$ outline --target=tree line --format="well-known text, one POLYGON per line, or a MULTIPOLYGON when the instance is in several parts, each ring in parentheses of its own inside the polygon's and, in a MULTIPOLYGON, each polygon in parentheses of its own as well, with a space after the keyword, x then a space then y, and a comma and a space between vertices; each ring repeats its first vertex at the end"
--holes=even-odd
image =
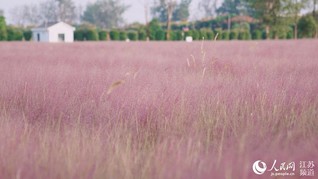
POLYGON ((13 8, 6 17, 9 17, 13 25, 6 25, 6 19, 2 11, 0 11, 0 40, 30 40, 30 29, 43 23, 48 22, 64 21, 77 27, 75 34, 76 40, 123 40, 127 39, 134 40, 184 40, 185 36, 190 35, 195 39, 207 36, 204 34, 210 34, 209 38, 218 34, 220 39, 240 39, 244 40, 253 39, 257 39, 308 38, 317 37, 318 32, 317 27, 318 18, 317 11, 317 0, 224 0, 219 2, 218 0, 200 0, 197 5, 195 14, 199 14, 196 20, 190 20, 190 7, 194 3, 190 0, 137 0, 144 8, 144 12, 139 12, 145 14, 145 23, 140 23, 126 24, 123 15, 131 7, 120 0, 97 0, 93 3, 89 3, 84 7, 75 4, 73 0, 45 0, 37 4, 27 4, 13 8), (251 17, 252 21, 235 21, 235 17, 251 17))

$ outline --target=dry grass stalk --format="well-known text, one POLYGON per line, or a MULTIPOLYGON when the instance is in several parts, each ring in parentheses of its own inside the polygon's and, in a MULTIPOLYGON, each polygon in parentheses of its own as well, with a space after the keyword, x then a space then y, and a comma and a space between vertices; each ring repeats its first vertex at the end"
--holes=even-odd
POLYGON ((214 39, 214 41, 216 41, 218 37, 219 33, 217 33, 214 39))
POLYGON ((120 80, 115 82, 108 88, 107 95, 111 94, 116 88, 117 88, 121 85, 125 83, 125 81, 124 80, 120 80))

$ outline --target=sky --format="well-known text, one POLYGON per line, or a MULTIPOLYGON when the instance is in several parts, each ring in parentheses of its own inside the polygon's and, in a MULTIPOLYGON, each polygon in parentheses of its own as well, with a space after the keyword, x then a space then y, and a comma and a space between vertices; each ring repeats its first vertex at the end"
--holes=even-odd
MULTIPOLYGON (((130 7, 124 15, 124 17, 127 23, 138 22, 144 23, 145 21, 145 17, 142 3, 140 3, 144 0, 123 0, 124 3, 130 5, 130 7)), ((44 0, 0 0, 0 9, 4 10, 6 16, 9 16, 10 9, 15 8, 13 7, 17 6, 30 3, 38 3, 44 0)), ((190 8, 191 17, 189 18, 193 19, 197 17, 196 12, 198 12, 197 9, 198 5, 197 4, 199 0, 193 0, 193 1, 190 8)), ((85 7, 87 3, 97 1, 95 0, 73 0, 75 3, 85 7)), ((10 21, 9 18, 7 21, 11 22, 10 21)))

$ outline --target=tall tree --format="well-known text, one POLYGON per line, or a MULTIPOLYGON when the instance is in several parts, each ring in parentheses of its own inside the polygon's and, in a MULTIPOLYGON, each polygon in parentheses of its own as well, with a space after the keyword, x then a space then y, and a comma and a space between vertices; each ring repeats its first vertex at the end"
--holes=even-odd
POLYGON ((316 18, 316 13, 318 2, 318 0, 310 0, 310 2, 309 3, 312 8, 312 13, 314 18, 316 18))
POLYGON ((280 15, 282 6, 281 5, 281 0, 246 0, 253 9, 254 11, 255 17, 259 18, 262 21, 265 26, 266 32, 266 36, 269 40, 270 36, 270 34, 269 36, 271 26, 280 25, 281 21, 281 17, 280 15))
POLYGON ((312 38, 316 36, 317 36, 317 25, 315 19, 310 15, 306 15, 301 17, 298 24, 299 28, 299 36, 302 38, 312 38))
POLYGON ((175 1, 163 0, 157 0, 159 1, 155 1, 155 3, 153 7, 151 9, 152 16, 157 19, 161 22, 167 22, 168 18, 168 12, 171 13, 171 20, 174 21, 186 20, 188 19, 190 15, 189 8, 192 1, 193 0, 182 0, 178 3, 174 0, 175 1))
POLYGON ((218 0, 200 0, 199 5, 199 9, 203 11, 204 18, 205 17, 214 17, 216 14, 218 0))
POLYGON ((228 22, 227 26, 228 30, 228 33, 230 33, 231 25, 231 15, 239 15, 241 12, 242 4, 241 0, 224 0, 222 4, 216 11, 218 14, 227 15, 228 17, 228 22))
POLYGON ((181 0, 181 2, 177 5, 175 10, 174 10, 172 19, 173 21, 177 21, 188 20, 188 19, 190 15, 189 11, 189 7, 191 3, 192 0, 181 0))
POLYGON ((19 26, 33 26, 43 22, 39 22, 40 13, 39 12, 39 7, 35 4, 24 4, 26 5, 17 6, 10 10, 10 18, 13 23, 19 26))
POLYGON ((58 19, 65 22, 72 23, 73 23, 76 18, 76 7, 73 1, 71 0, 54 0, 57 2, 58 10, 58 19))
POLYGON ((139 1, 142 5, 144 9, 145 22, 147 26, 149 22, 149 8, 150 0, 139 0, 139 1))
POLYGON ((45 22, 54 22, 58 21, 58 8, 57 4, 55 0, 47 0, 45 1, 40 3, 39 5, 39 9, 40 19, 45 22))
POLYGON ((150 38, 149 22, 149 17, 150 5, 150 1, 152 0, 140 0, 138 1, 142 4, 144 11, 145 20, 146 28, 146 39, 149 40, 150 38))
POLYGON ((151 13, 153 18, 157 19, 161 22, 167 22, 167 9, 166 0, 155 0, 154 3, 154 4, 151 8, 151 13))
POLYGON ((7 40, 7 34, 6 23, 5 18, 4 16, 0 16, 0 41, 4 41, 7 40))
POLYGON ((301 13, 301 12, 308 2, 308 0, 282 0, 283 9, 282 9, 285 15, 290 18, 291 22, 294 26, 294 38, 297 39, 298 37, 298 23, 301 13))
POLYGON ((217 9, 217 13, 220 14, 229 14, 238 15, 240 14, 242 9, 243 9, 243 1, 239 0, 224 0, 221 6, 217 9))
POLYGON ((167 24, 167 28, 166 39, 169 40, 170 40, 170 32, 172 16, 174 11, 177 4, 177 1, 175 0, 158 0, 160 1, 155 1, 155 5, 152 8, 152 13, 153 17, 159 19, 159 21, 168 23, 167 24))
POLYGON ((173 12, 176 5, 176 1, 174 0, 166 0, 167 12, 167 28, 166 39, 169 40, 170 40, 171 22, 173 13, 173 12))
POLYGON ((42 20, 47 22, 62 21, 69 23, 73 23, 75 21, 76 17, 76 7, 73 1, 71 0, 46 0, 40 4, 40 12, 42 20))
POLYGON ((120 0, 98 0, 94 3, 90 4, 89 3, 85 10, 83 15, 82 20, 103 28, 107 28, 109 29, 120 26, 124 21, 123 16, 124 12, 128 9, 128 6, 124 5, 120 0))

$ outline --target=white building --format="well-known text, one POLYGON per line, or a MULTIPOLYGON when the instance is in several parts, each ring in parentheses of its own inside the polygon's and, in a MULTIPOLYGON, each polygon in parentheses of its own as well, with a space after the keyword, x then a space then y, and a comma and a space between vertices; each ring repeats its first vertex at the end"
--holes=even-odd
POLYGON ((55 23, 46 23, 36 28, 34 28, 32 29, 32 33, 33 41, 38 42, 73 42, 74 40, 74 35, 75 27, 72 26, 63 22, 59 22, 55 23))

